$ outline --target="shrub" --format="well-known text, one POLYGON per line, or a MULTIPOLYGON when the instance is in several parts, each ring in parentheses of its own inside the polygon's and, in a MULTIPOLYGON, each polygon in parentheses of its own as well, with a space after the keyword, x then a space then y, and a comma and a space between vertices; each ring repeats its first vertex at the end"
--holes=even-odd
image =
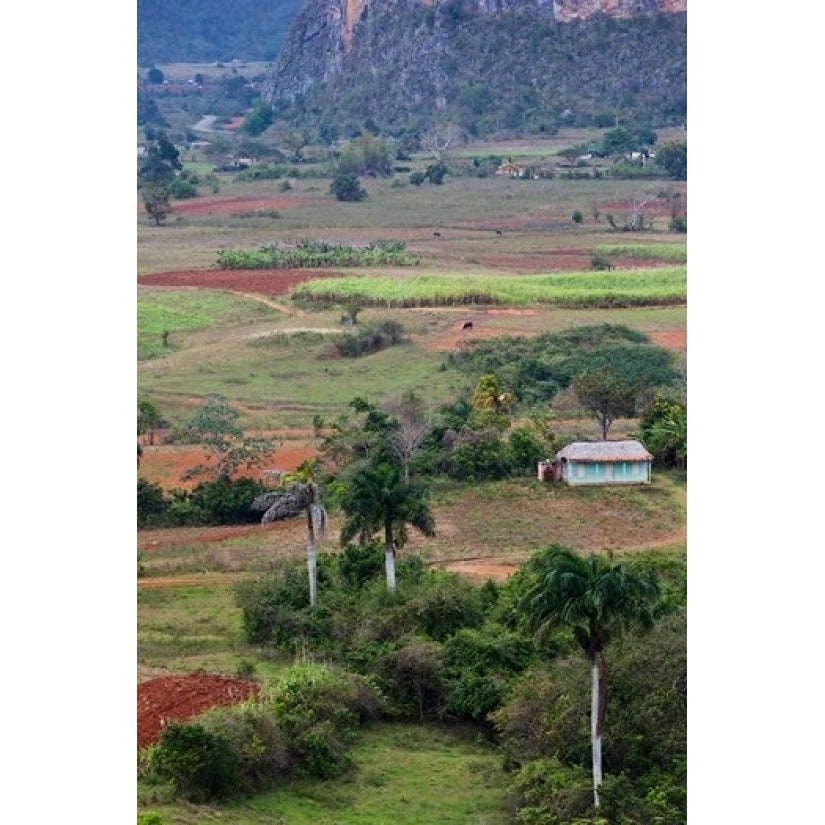
POLYGON ((137 479, 137 528, 143 528, 162 525, 168 509, 168 503, 165 499, 162 488, 158 484, 149 482, 144 479, 137 479))
POLYGON ((362 187, 356 174, 345 172, 340 172, 335 175, 330 185, 330 192, 335 196, 338 201, 347 202, 357 202, 367 198, 367 193, 362 187))
POLYGON ((488 715, 499 707, 509 694, 512 683, 534 658, 534 648, 530 639, 495 625, 481 629, 461 628, 444 644, 445 668, 450 685, 448 711, 460 717, 481 722, 486 720, 488 715))
POLYGON ((137 825, 165 825, 164 821, 160 814, 154 811, 147 811, 137 816, 137 825))
POLYGON ((270 704, 278 723, 286 733, 289 750, 293 759, 293 773, 329 779, 339 774, 349 766, 348 750, 354 739, 358 721, 379 718, 383 702, 380 694, 361 677, 336 670, 329 666, 311 663, 293 665, 276 685, 270 704))
POLYGON ((239 791, 252 792, 270 787, 277 779, 288 776, 292 767, 287 737, 266 702, 256 699, 228 707, 217 707, 202 715, 198 721, 210 732, 224 737, 237 758, 241 779, 239 791))
POLYGON ((581 211, 577 210, 572 213, 572 220, 574 223, 581 224, 583 221, 583 215, 581 211))
POLYGON ((230 479, 222 477, 214 481, 205 481, 200 483, 191 491, 190 500, 193 507, 202 514, 203 523, 215 525, 254 523, 260 520, 260 514, 252 510, 252 503, 256 497, 267 491, 266 486, 260 481, 248 478, 230 479))
POLYGON ((239 763, 226 738, 220 734, 208 732, 202 725, 172 722, 163 732, 153 755, 153 766, 159 776, 171 780, 176 792, 185 795, 190 801, 199 802, 228 797, 237 790, 240 780, 239 763))
POLYGON ((305 566, 297 561, 280 561, 271 572, 259 578, 242 579, 234 585, 234 602, 241 611, 242 625, 246 641, 253 645, 271 643, 288 650, 294 650, 300 639, 307 636, 312 626, 308 615, 309 601, 309 586, 305 566))
POLYGON ((608 271, 614 268, 612 263, 608 257, 602 253, 594 252, 591 257, 590 262, 590 269, 597 271, 608 271))
POLYGON ((378 675, 392 701, 391 713, 401 718, 423 719, 440 714, 445 703, 446 694, 443 665, 443 652, 441 644, 432 641, 412 640, 384 657, 377 665, 378 675))
POLYGON ((380 323, 377 327, 365 326, 354 332, 343 335, 336 340, 335 347, 341 356, 351 358, 356 358, 371 354, 399 343, 403 340, 404 326, 397 321, 389 319, 380 323))
POLYGON ((347 544, 338 556, 338 568, 342 577, 349 587, 360 589, 370 582, 382 578, 384 571, 384 548, 379 541, 374 541, 362 546, 347 544))
POLYGON ((416 186, 420 186, 427 180, 425 173, 421 171, 416 171, 411 173, 409 177, 409 183, 416 186))
POLYGON ((534 434, 524 429, 516 429, 510 435, 508 445, 510 472, 528 475, 534 473, 538 462, 545 456, 545 449, 534 434))
POLYGON ((447 173, 447 168, 443 163, 439 162, 439 163, 429 165, 425 172, 426 179, 431 183, 435 185, 442 185, 444 177, 447 173))
POLYGON ((502 440, 497 431, 491 429, 483 431, 471 432, 460 435, 447 459, 447 473, 450 478, 462 481, 476 481, 505 478, 510 470, 508 445, 502 440))
POLYGON ((406 608, 412 615, 419 630, 430 638, 442 642, 462 628, 478 627, 484 619, 479 590, 475 586, 453 574, 431 572, 423 586, 412 596, 406 608))
POLYGON ((192 181, 179 177, 169 185, 169 193, 171 197, 179 200, 190 199, 197 197, 198 193, 196 186, 192 181))

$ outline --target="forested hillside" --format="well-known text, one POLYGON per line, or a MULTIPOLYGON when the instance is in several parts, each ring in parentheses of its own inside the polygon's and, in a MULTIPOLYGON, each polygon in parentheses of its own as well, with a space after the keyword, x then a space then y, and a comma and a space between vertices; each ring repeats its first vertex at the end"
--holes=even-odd
POLYGON ((155 63, 229 61, 236 58, 254 61, 272 60, 276 58, 289 27, 303 5, 303 0, 234 0, 231 4, 221 0, 137 0, 137 54, 139 66, 149 66, 155 63))
POLYGON ((338 0, 309 0, 296 20, 262 91, 279 116, 309 128, 337 129, 341 134, 373 121, 381 130, 419 129, 436 121, 455 124, 471 136, 520 133, 551 134, 562 126, 609 126, 630 122, 652 126, 682 124, 686 115, 687 13, 658 13, 619 18, 600 12, 583 19, 560 23, 549 6, 526 1, 488 8, 468 2, 424 4, 415 0, 354 4, 359 16, 343 14, 338 0))

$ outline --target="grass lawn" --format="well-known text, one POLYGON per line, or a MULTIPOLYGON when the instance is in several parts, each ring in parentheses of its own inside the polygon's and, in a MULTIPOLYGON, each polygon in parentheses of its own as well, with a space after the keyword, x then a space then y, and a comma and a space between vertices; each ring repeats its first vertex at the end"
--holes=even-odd
POLYGON ((416 825, 438 823, 442 825, 503 825, 511 821, 507 808, 506 793, 507 776, 501 771, 500 759, 496 751, 478 740, 476 732, 470 729, 406 724, 384 724, 363 729, 352 753, 354 768, 349 776, 335 781, 296 781, 255 797, 218 806, 163 802, 164 791, 143 784, 138 787, 139 811, 156 810, 168 825, 187 825, 198 822, 229 821, 236 825, 274 825, 416 825))

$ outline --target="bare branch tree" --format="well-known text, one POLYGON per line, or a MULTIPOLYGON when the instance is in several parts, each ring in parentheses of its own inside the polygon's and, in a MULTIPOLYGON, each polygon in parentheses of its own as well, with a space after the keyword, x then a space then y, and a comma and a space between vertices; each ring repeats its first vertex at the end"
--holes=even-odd
POLYGON ((390 434, 387 444, 389 450, 396 457, 403 468, 405 482, 409 484, 409 465, 420 448, 431 427, 431 423, 424 399, 416 395, 412 390, 408 390, 399 398, 389 399, 382 404, 384 410, 396 420, 398 427, 390 434))
POLYGON ((445 163, 450 157, 452 152, 461 141, 461 133, 458 127, 453 124, 448 124, 442 127, 434 126, 421 136, 420 143, 422 150, 433 156, 437 162, 445 163))

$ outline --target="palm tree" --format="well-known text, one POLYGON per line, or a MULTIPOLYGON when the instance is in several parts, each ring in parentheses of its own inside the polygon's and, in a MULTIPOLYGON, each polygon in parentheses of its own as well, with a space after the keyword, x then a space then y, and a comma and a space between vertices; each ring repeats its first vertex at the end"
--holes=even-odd
POLYGON ((395 567, 395 551, 407 542, 407 525, 411 525, 425 536, 435 536, 435 521, 429 508, 427 489, 419 484, 405 482, 400 467, 385 463, 364 467, 354 475, 343 497, 342 505, 346 518, 341 534, 341 545, 345 544, 359 534, 363 540, 383 529, 385 549, 385 565, 388 591, 396 590, 395 567))
POLYGON ((542 633, 559 626, 570 626, 575 639, 584 651, 591 668, 591 734, 594 805, 600 807, 599 790, 602 783, 602 758, 601 739, 608 689, 607 674, 603 651, 615 630, 620 631, 634 624, 649 628, 653 622, 652 608, 658 596, 658 588, 655 582, 620 564, 614 565, 605 557, 592 554, 584 558, 564 547, 554 546, 547 552, 539 579, 526 593, 522 603, 532 627, 542 633))
POLYGON ((264 526, 274 521, 294 517, 304 513, 307 521, 307 561, 310 595, 310 605, 315 606, 317 599, 317 558, 316 535, 321 538, 325 535, 327 516, 326 512, 320 504, 320 495, 318 485, 312 479, 288 481, 286 487, 259 496, 253 501, 252 510, 264 511, 261 522, 264 526))

